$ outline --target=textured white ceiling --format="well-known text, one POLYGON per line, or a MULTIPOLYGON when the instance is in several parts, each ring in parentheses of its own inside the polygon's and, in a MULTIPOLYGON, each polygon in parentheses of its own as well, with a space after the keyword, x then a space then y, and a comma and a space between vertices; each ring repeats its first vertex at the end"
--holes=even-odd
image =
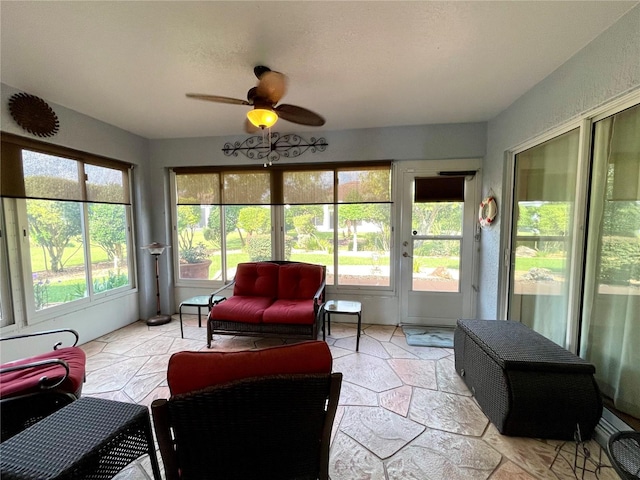
POLYGON ((219 104, 187 99, 184 93, 193 92, 243 98, 256 81, 251 69, 260 63, 289 76, 289 90, 281 101, 314 110, 328 119, 324 127, 316 129, 280 121, 276 128, 279 132, 333 130, 404 125, 487 121, 492 118, 608 28, 638 2, 634 1, 393 2, 115 2, 67 2, 1 1, 0 6, 1 82, 148 138, 168 138, 242 134, 245 112, 251 107, 219 104))

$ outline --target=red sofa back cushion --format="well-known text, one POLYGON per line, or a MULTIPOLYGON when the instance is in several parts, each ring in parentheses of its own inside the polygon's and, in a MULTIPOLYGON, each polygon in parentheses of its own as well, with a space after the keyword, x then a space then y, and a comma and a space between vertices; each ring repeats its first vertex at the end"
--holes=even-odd
POLYGON ((291 345, 286 345, 261 349, 232 352, 180 352, 173 355, 169 360, 167 376, 169 386, 172 396, 240 379, 280 374, 323 373, 330 373, 332 369, 332 358, 328 345, 324 342, 315 340, 291 345))
POLYGON ((235 282, 233 295, 238 296, 256 296, 265 297, 273 299, 277 296, 278 275, 279 265, 267 262, 250 262, 238 264, 235 277, 235 282))
POLYGON ((295 263, 280 265, 278 285, 278 299, 290 299, 294 300, 301 299, 307 300, 312 298, 320 286, 323 280, 323 268, 321 265, 295 263))

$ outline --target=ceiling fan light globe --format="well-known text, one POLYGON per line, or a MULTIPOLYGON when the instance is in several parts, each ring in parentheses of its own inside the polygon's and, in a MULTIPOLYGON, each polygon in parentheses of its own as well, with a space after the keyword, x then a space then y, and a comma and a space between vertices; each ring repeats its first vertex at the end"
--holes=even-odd
POLYGON ((273 110, 256 108, 256 109, 251 110, 247 113, 247 117, 251 123, 255 126, 259 128, 270 128, 278 121, 278 116, 273 110))

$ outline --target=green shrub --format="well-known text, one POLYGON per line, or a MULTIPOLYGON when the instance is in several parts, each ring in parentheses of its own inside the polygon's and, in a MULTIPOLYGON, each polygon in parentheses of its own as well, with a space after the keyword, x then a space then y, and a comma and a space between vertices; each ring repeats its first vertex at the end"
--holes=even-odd
POLYGON ((317 242, 318 246, 318 250, 321 250, 327 252, 328 254, 332 254, 334 249, 333 242, 330 240, 323 239, 318 237, 317 242))
POLYGON ((93 285, 94 293, 98 293, 114 289, 128 284, 128 276, 125 274, 116 274, 109 269, 107 277, 98 278, 93 281, 93 285))
POLYGON ((180 257, 183 263, 199 263, 203 262, 208 259, 208 252, 205 245, 202 243, 200 243, 194 247, 184 248, 180 250, 180 257))
POLYGON ((291 260, 292 246, 293 243, 291 238, 287 236, 285 236, 285 241, 284 245, 285 253, 284 251, 285 256, 285 260, 291 260))
MULTIPOLYGON (((353 236, 349 236, 348 238, 340 240, 338 241, 339 250, 344 251, 353 251, 353 236)), ((367 239, 358 235, 357 238, 357 251, 360 252, 367 250, 365 246, 367 243, 367 239)))
POLYGON ((631 237, 603 237, 602 242, 602 247, 600 271, 600 280, 605 283, 616 284, 628 284, 631 279, 640 280, 640 239, 631 237))
POLYGON ((297 238, 296 248, 306 250, 315 250, 314 246, 316 242, 312 235, 306 234, 299 234, 297 238))
MULTIPOLYGON (((249 261, 253 262, 260 261, 267 261, 272 259, 271 244, 271 235, 253 235, 247 239, 247 252, 249 256, 249 261)), ((289 247, 289 257, 291 252, 289 247)))
POLYGON ((430 257, 429 256, 439 257, 442 256, 459 256, 459 244, 455 242, 439 241, 435 241, 433 242, 425 242, 416 248, 414 250, 414 255, 430 257))
POLYGON ((308 234, 310 235, 316 233, 316 228, 313 222, 314 215, 308 214, 303 214, 293 218, 293 222, 295 229, 298 234, 308 234))

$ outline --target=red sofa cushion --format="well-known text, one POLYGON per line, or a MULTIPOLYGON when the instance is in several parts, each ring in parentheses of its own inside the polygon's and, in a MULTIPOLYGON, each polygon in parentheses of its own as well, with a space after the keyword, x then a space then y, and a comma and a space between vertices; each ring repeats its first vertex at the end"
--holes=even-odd
POLYGON ((309 264, 297 264, 286 264, 280 265, 278 280, 278 299, 304 299, 302 300, 312 299, 323 281, 323 267, 319 265, 309 264))
POLYGON ((172 355, 169 361, 167 374, 168 384, 172 395, 177 395, 236 380, 247 378, 279 374, 322 373, 330 373, 332 369, 332 358, 328 345, 321 341, 311 341, 290 345, 286 345, 261 349, 235 352, 180 352, 172 355))
MULTIPOLYGON (((55 383, 55 379, 60 379, 66 374, 63 366, 55 364, 54 365, 37 367, 0 374, 0 398, 7 398, 41 391, 38 384, 41 377, 46 376, 51 380, 47 384, 55 383)), ((27 364, 39 361, 53 359, 62 359, 69 365, 70 375, 58 389, 74 394, 80 391, 85 378, 85 370, 86 356, 84 351, 77 347, 66 347, 32 357, 11 362, 1 365, 0 368, 27 364)))
POLYGON ((263 323, 280 324, 312 325, 315 321, 314 303, 312 299, 300 300, 278 299, 264 311, 262 319, 263 323))
POLYGON ((241 321, 245 323, 260 323, 263 318, 263 314, 267 308, 273 303, 273 297, 245 296, 238 296, 234 295, 228 299, 214 306, 211 311, 210 318, 218 320, 241 321))
POLYGON ((240 263, 237 266, 233 296, 249 296, 266 297, 270 299, 275 299, 278 292, 278 273, 279 265, 268 262, 251 262, 247 263, 240 263))

